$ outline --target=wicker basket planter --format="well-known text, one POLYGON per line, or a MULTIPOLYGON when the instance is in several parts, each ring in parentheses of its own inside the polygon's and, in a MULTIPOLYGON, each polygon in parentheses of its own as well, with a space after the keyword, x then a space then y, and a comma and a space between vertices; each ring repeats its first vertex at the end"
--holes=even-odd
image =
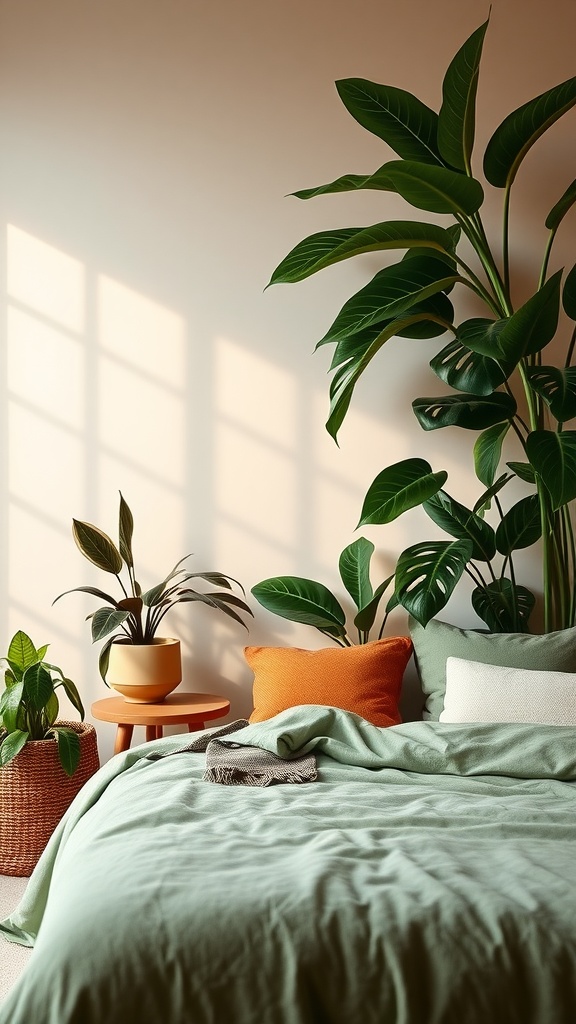
POLYGON ((56 739, 29 741, 11 762, 0 769, 0 875, 27 876, 32 872, 56 826, 80 789, 99 767, 96 733, 94 727, 88 723, 63 721, 57 723, 73 730, 80 735, 81 753, 79 766, 71 777, 66 774, 59 763, 56 739))

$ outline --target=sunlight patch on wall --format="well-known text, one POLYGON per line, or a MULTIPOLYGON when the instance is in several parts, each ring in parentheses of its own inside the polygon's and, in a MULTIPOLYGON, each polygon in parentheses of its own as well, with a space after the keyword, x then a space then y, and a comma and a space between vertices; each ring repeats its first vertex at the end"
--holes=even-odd
POLYGON ((104 275, 98 275, 98 330, 99 342, 105 352, 134 369, 139 375, 152 377, 156 381, 183 393, 185 385, 186 355, 186 332, 183 318, 164 306, 104 275))
POLYGON ((27 406, 43 413, 50 419, 77 430, 82 429, 84 409, 83 397, 84 354, 79 340, 43 322, 37 317, 12 306, 8 311, 7 329, 8 345, 7 383, 10 395, 27 406))
POLYGON ((79 332, 83 330, 85 322, 85 268, 79 261, 13 225, 8 225, 7 289, 9 298, 25 305, 28 309, 44 316, 60 326, 72 331, 79 332))
POLYGON ((122 492, 133 512, 135 521, 134 552, 145 589, 164 578, 177 560, 185 554, 185 528, 182 490, 186 474, 186 411, 184 398, 187 385, 186 329, 183 318, 150 298, 102 274, 97 281, 98 399, 98 463, 101 515, 115 523, 118 491, 122 492))
MULTIPOLYGON (((37 641, 54 641, 54 660, 74 676, 79 671, 99 691, 96 654, 84 616, 95 609, 93 600, 73 594, 52 608, 53 597, 70 588, 91 583, 103 587, 102 575, 78 554, 71 535, 71 517, 92 521, 117 538, 119 489, 123 491, 134 512, 138 570, 145 585, 160 582, 186 552, 185 512, 187 347, 183 318, 13 225, 7 225, 7 252, 6 447, 7 459, 4 549, 7 555, 5 604, 11 629, 30 629, 37 641)), ((83 693, 89 699, 93 689, 90 683, 83 693)))
POLYGON ((137 376, 129 369, 104 355, 99 362, 98 385, 98 439, 105 452, 124 460, 127 466, 138 467, 145 476, 149 472, 158 479, 175 486, 181 486, 184 475, 185 435, 184 403, 176 401, 173 394, 161 385, 137 376))

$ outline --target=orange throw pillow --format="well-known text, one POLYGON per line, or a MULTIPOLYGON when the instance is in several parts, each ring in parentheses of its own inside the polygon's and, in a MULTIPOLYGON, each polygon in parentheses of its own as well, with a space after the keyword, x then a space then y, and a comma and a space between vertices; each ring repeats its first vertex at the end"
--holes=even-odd
POLYGON ((254 673, 253 696, 254 709, 249 722, 263 721, 290 707, 309 704, 334 706, 358 714, 377 726, 388 726, 402 722, 398 706, 403 675, 412 651, 412 643, 409 637, 391 637, 360 645, 309 650, 285 647, 246 647, 244 651, 246 659, 254 673))

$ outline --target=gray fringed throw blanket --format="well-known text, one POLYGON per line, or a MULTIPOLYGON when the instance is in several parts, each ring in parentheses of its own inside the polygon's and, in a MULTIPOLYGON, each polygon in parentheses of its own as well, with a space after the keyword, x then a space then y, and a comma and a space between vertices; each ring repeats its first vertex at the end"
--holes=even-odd
POLYGON ((187 745, 167 754, 152 753, 146 756, 150 761, 185 752, 206 752, 206 765, 203 777, 204 781, 226 785, 241 785, 263 787, 283 783, 301 783, 314 781, 317 777, 316 760, 312 753, 285 760, 266 750, 256 747, 246 746, 223 738, 250 725, 246 719, 240 719, 207 734, 202 733, 187 745))

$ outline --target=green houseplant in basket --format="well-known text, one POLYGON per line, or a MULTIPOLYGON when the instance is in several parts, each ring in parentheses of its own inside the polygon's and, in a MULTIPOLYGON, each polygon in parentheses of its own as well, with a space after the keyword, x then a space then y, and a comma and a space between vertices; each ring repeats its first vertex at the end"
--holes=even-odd
POLYGON ((105 682, 123 694, 126 699, 141 703, 149 703, 164 699, 181 681, 180 642, 174 638, 158 637, 157 633, 164 616, 177 605, 184 603, 201 603, 219 611, 247 628, 239 613, 254 614, 243 599, 232 591, 234 583, 245 593, 240 583, 225 574, 213 571, 189 572, 181 566, 191 555, 183 557, 161 582, 143 592, 136 576, 132 547, 134 520, 128 504, 120 493, 118 532, 118 545, 99 528, 87 522, 73 520, 73 537, 81 553, 102 571, 115 577, 120 589, 119 598, 93 586, 82 586, 59 595, 55 601, 71 592, 84 592, 106 603, 89 615, 93 642, 105 640, 99 656, 100 673, 105 682), (207 592, 196 588, 200 580, 218 589, 207 592))
POLYGON ((83 721, 84 710, 76 685, 58 666, 46 661, 47 645, 37 648, 25 632, 19 630, 11 640, 4 662, 4 688, 0 700, 0 873, 26 875, 32 870, 56 825, 78 791, 99 766, 95 729, 83 721), (59 690, 66 695, 80 716, 81 722, 59 721, 59 690))
POLYGON ((365 497, 359 525, 388 523, 419 504, 451 539, 420 542, 407 547, 397 560, 394 598, 424 626, 445 605, 465 572, 473 581, 472 605, 491 631, 527 631, 536 596, 516 578, 515 552, 540 542, 545 632, 576 624, 576 550, 572 510, 576 495, 576 431, 565 427, 576 415, 576 369, 573 365, 576 336, 576 267, 551 269, 556 233, 576 201, 576 181, 567 170, 564 192, 550 195, 543 247, 533 258, 532 294, 519 304, 514 299, 515 268, 511 256, 511 199, 519 167, 544 132, 576 104, 576 77, 561 83, 510 113, 492 134, 480 164, 474 152, 475 110, 486 21, 467 39, 450 64, 444 77, 442 105, 437 113, 405 90, 356 78, 336 82, 340 98, 354 119, 397 154, 369 174, 346 174, 328 184, 294 193, 301 199, 362 189, 373 190, 385 211, 387 194, 394 194, 435 220, 382 220, 368 227, 347 227, 316 233, 301 241, 276 268, 270 283, 294 283, 345 259, 367 253, 405 251, 400 260, 383 267, 359 292, 348 299, 316 346, 334 345, 327 429, 336 440, 359 380, 391 337, 399 344, 449 335, 427 360, 433 373, 452 389, 443 396, 414 398, 411 409, 425 431, 456 427, 473 434, 473 464, 480 487, 477 502, 468 509, 445 488, 448 473, 415 456, 386 467, 374 480, 365 497), (497 238, 489 239, 482 216, 486 185, 501 192, 503 221, 497 238), (502 491, 515 479, 527 487, 526 495, 505 508, 502 491), (458 314, 456 302, 465 292, 471 296, 481 315, 458 314), (516 445, 512 459, 504 453, 511 437, 516 445))

